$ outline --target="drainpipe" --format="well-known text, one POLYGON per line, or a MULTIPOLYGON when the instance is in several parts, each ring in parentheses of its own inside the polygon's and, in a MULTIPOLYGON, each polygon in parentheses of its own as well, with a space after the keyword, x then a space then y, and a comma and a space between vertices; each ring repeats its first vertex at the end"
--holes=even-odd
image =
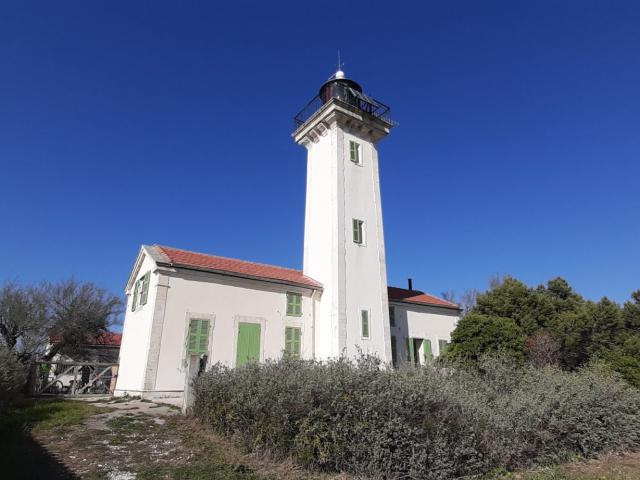
POLYGON ((312 358, 314 361, 316 357, 315 353, 316 349, 315 337, 316 315, 316 296, 317 290, 313 288, 311 297, 312 299, 312 320, 311 324, 312 346, 312 358))

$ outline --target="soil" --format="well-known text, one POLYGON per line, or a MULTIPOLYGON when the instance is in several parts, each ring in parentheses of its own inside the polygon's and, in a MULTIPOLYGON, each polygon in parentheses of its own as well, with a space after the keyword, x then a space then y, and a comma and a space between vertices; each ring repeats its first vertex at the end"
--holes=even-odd
POLYGON ((137 400, 93 403, 98 409, 96 413, 86 418, 79 424, 68 426, 61 430, 37 430, 32 433, 33 438, 41 445, 76 478, 117 480, 190 479, 250 480, 269 479, 316 479, 346 480, 348 476, 315 474, 303 471, 290 462, 274 462, 262 456, 246 455, 237 450, 230 441, 217 435, 194 419, 182 415, 177 407, 137 400))

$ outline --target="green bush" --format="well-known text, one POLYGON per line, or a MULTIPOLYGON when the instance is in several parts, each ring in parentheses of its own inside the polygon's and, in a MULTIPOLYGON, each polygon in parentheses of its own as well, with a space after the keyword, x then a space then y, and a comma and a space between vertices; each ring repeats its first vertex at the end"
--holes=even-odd
POLYGON ((478 368, 425 367, 394 370, 380 369, 377 361, 364 357, 355 364, 344 360, 325 363, 286 360, 231 369, 218 365, 195 381, 194 414, 220 432, 233 437, 250 451, 261 451, 284 457, 289 456, 308 467, 326 470, 339 470, 385 478, 410 478, 443 479, 485 473, 497 468, 513 469, 556 461, 577 454, 588 456, 601 452, 620 451, 640 447, 640 393, 605 369, 595 365, 571 373, 552 368, 514 367, 497 360, 482 360, 478 368))
POLYGON ((19 396, 25 384, 27 376, 26 368, 16 357, 13 353, 0 344, 0 412, 19 396))

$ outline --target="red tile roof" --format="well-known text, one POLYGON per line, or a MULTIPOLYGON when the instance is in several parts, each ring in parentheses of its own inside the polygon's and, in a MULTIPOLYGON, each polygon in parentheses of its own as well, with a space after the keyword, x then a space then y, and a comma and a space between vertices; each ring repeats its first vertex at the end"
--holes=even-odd
MULTIPOLYGON (((86 347, 87 346, 103 346, 120 347, 122 338, 122 334, 114 332, 106 332, 95 336, 87 337, 85 341, 82 345, 86 347)), ((59 343, 61 341, 61 337, 58 335, 54 335, 50 337, 50 342, 53 344, 59 343)))
POLYGON ((155 247, 166 257, 166 263, 172 266, 190 268, 207 271, 236 274, 245 277, 278 281, 286 283, 306 286, 316 288, 321 288, 322 284, 304 275, 301 271, 287 268, 205 254, 188 251, 169 247, 156 245, 155 247))
POLYGON ((458 305, 420 291, 404 289, 395 287, 388 287, 388 296, 390 301, 404 302, 449 308, 458 310, 459 309, 458 305))

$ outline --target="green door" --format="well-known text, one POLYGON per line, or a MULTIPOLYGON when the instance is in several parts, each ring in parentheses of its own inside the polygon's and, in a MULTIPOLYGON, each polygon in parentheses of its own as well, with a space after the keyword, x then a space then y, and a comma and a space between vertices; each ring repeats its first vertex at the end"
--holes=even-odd
POLYGON ((260 358, 260 338, 261 328, 260 324, 250 323, 239 323, 238 337, 237 342, 237 347, 236 366, 238 367, 250 362, 257 362, 260 358))

